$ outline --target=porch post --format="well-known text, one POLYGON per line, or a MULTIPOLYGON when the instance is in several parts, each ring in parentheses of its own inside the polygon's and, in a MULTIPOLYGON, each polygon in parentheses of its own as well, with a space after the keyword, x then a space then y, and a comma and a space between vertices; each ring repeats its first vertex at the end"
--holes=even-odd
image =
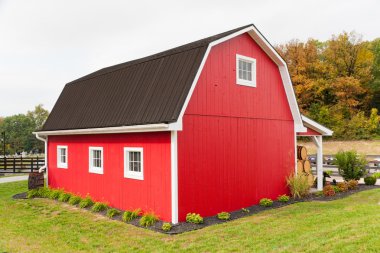
POLYGON ((320 135, 318 136, 312 136, 312 139, 314 143, 317 147, 317 158, 316 162, 317 172, 317 188, 319 191, 323 190, 323 149, 322 136, 320 135))

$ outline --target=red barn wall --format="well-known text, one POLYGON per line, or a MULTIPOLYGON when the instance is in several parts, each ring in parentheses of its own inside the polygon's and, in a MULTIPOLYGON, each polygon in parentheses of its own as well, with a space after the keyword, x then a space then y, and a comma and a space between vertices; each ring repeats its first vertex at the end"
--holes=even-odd
POLYGON ((137 208, 141 208, 145 211, 153 211, 166 221, 171 221, 171 215, 170 144, 170 132, 159 132, 155 133, 143 133, 92 135, 49 136, 48 143, 48 172, 49 186, 56 188, 63 188, 70 192, 78 194, 84 197, 88 194, 97 201, 101 201, 108 202, 111 206, 125 210, 129 210, 137 208), (144 163, 144 180, 139 180, 124 178, 124 164, 123 147, 143 147, 144 163), (104 174, 97 174, 89 173, 89 146, 99 146, 103 147, 104 166, 103 169, 104 174), (57 145, 68 145, 68 169, 57 168, 57 145))
POLYGON ((277 65, 267 56, 247 33, 213 47, 203 69, 183 119, 183 131, 178 132, 179 219, 184 220, 187 212, 197 212, 204 216, 210 216, 222 211, 232 211, 257 203, 263 197, 275 198, 280 194, 287 193, 285 178, 294 168, 294 124, 290 109, 277 65), (257 60, 257 88, 236 85, 236 54, 252 57, 257 60))

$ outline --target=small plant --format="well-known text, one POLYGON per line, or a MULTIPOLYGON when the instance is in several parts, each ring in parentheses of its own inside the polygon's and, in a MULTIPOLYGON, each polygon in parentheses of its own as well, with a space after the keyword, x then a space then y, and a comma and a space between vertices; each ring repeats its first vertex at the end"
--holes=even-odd
POLYGON ((123 214, 122 220, 125 222, 129 222, 134 219, 138 217, 140 215, 141 211, 141 209, 136 209, 132 211, 125 211, 123 214))
POLYGON ((105 203, 100 202, 96 202, 92 207, 91 211, 92 210, 94 212, 99 212, 104 211, 108 209, 108 205, 105 203))
POLYGON ((80 203, 82 199, 81 197, 74 195, 72 195, 69 200, 68 203, 72 205, 76 205, 80 203))
POLYGON ((331 185, 326 185, 323 189, 323 195, 326 196, 335 196, 336 193, 333 186, 331 185))
POLYGON ((377 179, 380 179, 380 172, 377 172, 371 175, 377 179))
POLYGON ((377 180, 374 176, 367 176, 369 177, 365 177, 364 180, 365 184, 368 185, 375 185, 377 180))
POLYGON ((71 196, 71 195, 72 194, 68 193, 62 192, 64 193, 61 193, 58 199, 59 201, 64 202, 68 202, 71 196))
POLYGON ((348 190, 348 186, 346 182, 340 182, 338 183, 337 183, 336 187, 338 187, 340 192, 347 192, 348 190))
POLYGON ((289 201, 290 197, 285 194, 283 195, 279 195, 277 199, 279 202, 284 202, 284 203, 289 201))
POLYGON ((115 216, 119 215, 122 213, 118 210, 113 208, 112 209, 108 209, 107 211, 107 215, 110 219, 111 218, 115 216))
POLYGON ((315 195, 315 196, 319 197, 324 195, 323 192, 324 191, 318 191, 314 193, 315 195))
POLYGON ((32 189, 28 191, 26 197, 29 199, 37 197, 41 197, 39 195, 39 190, 38 188, 36 189, 32 189))
POLYGON ((335 193, 339 193, 340 191, 339 187, 335 185, 333 185, 333 190, 334 188, 335 193))
POLYGON ((171 230, 172 229, 172 225, 169 223, 163 223, 162 228, 162 230, 166 232, 171 230))
POLYGON ((339 173, 346 181, 351 180, 358 180, 362 177, 367 174, 367 168, 366 170, 367 161, 365 157, 357 154, 357 152, 353 150, 349 151, 340 151, 336 154, 334 163, 338 166, 338 169, 339 173))
POLYGON ((353 190, 358 188, 358 181, 356 180, 349 180, 347 183, 347 185, 349 190, 353 190))
POLYGON ((229 220, 231 215, 229 214, 231 213, 226 212, 222 212, 217 214, 218 219, 223 220, 229 220))
POLYGON ((79 204, 80 209, 81 208, 84 208, 92 206, 94 203, 92 199, 88 196, 87 197, 81 200, 79 204))
POLYGON ((286 180, 292 196, 294 198, 300 198, 305 197, 309 195, 310 187, 309 183, 308 182, 307 177, 304 176, 300 173, 296 175, 293 174, 288 177, 287 178, 286 180))
POLYGON ((146 227, 154 225, 159 219, 158 220, 158 216, 153 213, 145 213, 141 218, 139 222, 140 226, 142 226, 146 227))
POLYGON ((192 213, 188 213, 186 216, 186 222, 197 224, 203 223, 203 217, 200 216, 200 214, 192 213))
POLYGON ((54 189, 56 190, 51 190, 48 197, 51 199, 55 199, 55 200, 59 199, 60 195, 64 192, 62 190, 54 189))
POLYGON ((242 211, 245 213, 249 213, 251 211, 249 209, 243 208, 242 207, 242 211))
POLYGON ((264 198, 260 200, 259 204, 262 206, 269 207, 273 205, 273 201, 271 199, 267 198, 264 198))

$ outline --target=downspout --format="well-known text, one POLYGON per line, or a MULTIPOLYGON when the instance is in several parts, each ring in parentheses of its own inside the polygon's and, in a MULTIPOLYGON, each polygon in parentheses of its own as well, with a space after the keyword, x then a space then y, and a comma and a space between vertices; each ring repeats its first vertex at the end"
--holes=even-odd
POLYGON ((47 182, 47 186, 48 184, 48 172, 47 167, 48 169, 47 162, 48 162, 47 158, 48 154, 47 149, 47 138, 49 137, 44 138, 38 135, 40 134, 36 133, 35 134, 36 138, 39 140, 44 142, 45 146, 45 165, 40 168, 39 168, 38 172, 41 173, 45 170, 46 170, 47 182))

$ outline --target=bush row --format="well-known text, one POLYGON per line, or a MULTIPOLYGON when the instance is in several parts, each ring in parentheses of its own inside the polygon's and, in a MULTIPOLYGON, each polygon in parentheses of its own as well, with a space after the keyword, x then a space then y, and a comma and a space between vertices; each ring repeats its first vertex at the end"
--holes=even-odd
MULTIPOLYGON (((67 192, 66 192, 61 189, 51 189, 47 187, 43 187, 27 191, 27 198, 34 198, 38 197, 43 198, 48 198, 59 201, 68 203, 72 205, 76 205, 81 208, 91 208, 91 211, 96 212, 102 212, 106 211, 106 215, 110 218, 121 214, 120 210, 114 208, 110 208, 107 203, 99 202, 94 202, 89 195, 84 198, 67 192)), ((146 227, 154 225, 159 219, 157 215, 152 212, 142 213, 141 209, 127 210, 122 214, 122 220, 125 222, 129 222, 141 216, 139 223, 141 227, 142 226, 146 227)), ((162 228, 164 231, 168 231, 172 228, 170 223, 164 223, 162 228)))

